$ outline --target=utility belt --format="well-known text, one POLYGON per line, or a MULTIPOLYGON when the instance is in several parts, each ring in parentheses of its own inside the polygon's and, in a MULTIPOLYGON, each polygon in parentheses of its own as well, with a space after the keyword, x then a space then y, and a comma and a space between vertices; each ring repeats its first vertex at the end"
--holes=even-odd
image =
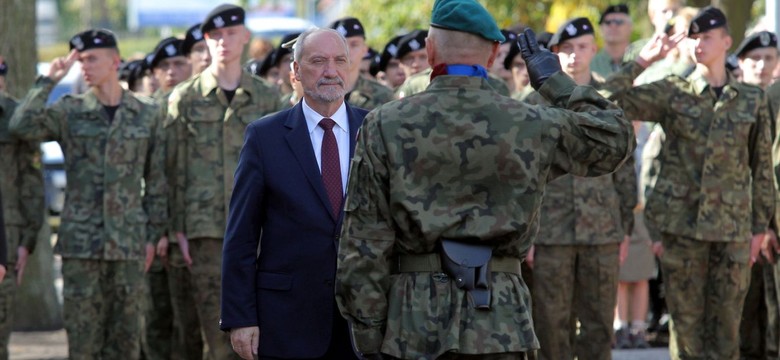
POLYGON ((391 273, 395 274, 399 273, 416 272, 445 273, 433 275, 446 282, 447 275, 455 281, 457 287, 466 291, 471 306, 476 309, 489 310, 491 297, 489 273, 494 272, 503 272, 521 275, 521 259, 506 257, 492 257, 492 246, 467 243, 452 240, 442 239, 440 253, 414 254, 406 254, 395 257, 390 264, 391 273))

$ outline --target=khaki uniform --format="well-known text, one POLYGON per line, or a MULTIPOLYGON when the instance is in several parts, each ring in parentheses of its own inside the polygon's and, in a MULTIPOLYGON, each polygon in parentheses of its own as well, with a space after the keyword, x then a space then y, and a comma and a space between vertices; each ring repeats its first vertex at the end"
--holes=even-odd
POLYGON ((500 95, 484 78, 442 75, 434 79, 426 91, 375 109, 364 120, 351 166, 337 269, 336 298, 342 315, 350 322, 355 348, 362 354, 381 352, 401 359, 432 359, 451 351, 464 355, 524 353, 538 348, 530 307, 530 294, 518 270, 490 274, 492 300, 490 311, 476 310, 470 305, 465 292, 440 271, 392 273, 391 264, 399 256, 435 254, 442 238, 465 239, 493 246, 493 258, 514 261, 518 269, 538 229, 539 211, 547 180, 569 173, 587 177, 611 173, 629 157, 634 147, 632 128, 619 109, 588 87, 578 87, 566 76, 560 73, 549 78, 541 89, 546 98, 557 99, 556 107, 533 107, 500 95))
POLYGON ((68 185, 56 251, 63 257, 64 301, 64 320, 69 339, 70 358, 119 358, 134 359, 139 358, 142 308, 146 294, 143 273, 144 245, 156 242, 163 233, 167 218, 166 185, 164 174, 164 153, 161 121, 158 108, 150 99, 138 97, 126 91, 122 93, 120 105, 113 119, 109 119, 105 109, 91 92, 81 95, 67 96, 49 107, 44 105, 55 84, 48 77, 40 77, 19 106, 11 121, 11 132, 19 138, 31 141, 57 140, 65 153, 65 169, 68 175, 68 185))
POLYGON ((250 122, 279 109, 279 96, 268 84, 246 72, 242 73, 241 79, 232 101, 228 102, 224 91, 218 87, 216 77, 209 71, 205 71, 176 86, 169 98, 166 125, 168 140, 166 170, 174 189, 170 193, 172 226, 171 233, 183 232, 188 237, 193 264, 191 271, 191 286, 194 291, 198 315, 212 359, 238 358, 230 346, 228 334, 219 331, 220 297, 221 251, 234 175, 243 143, 244 130, 250 122))
POLYGON ((19 140, 11 135, 8 126, 17 104, 13 99, 0 92, 0 168, 2 172, 0 179, 0 191, 3 195, 2 202, 4 217, 4 224, 8 253, 6 277, 0 284, 0 360, 9 359, 8 346, 13 323, 14 301, 16 290, 16 281, 14 269, 17 261, 17 248, 22 245, 31 252, 35 249, 37 235, 44 221, 44 188, 42 182, 41 165, 35 158, 40 154, 38 143, 19 140))
POLYGON ((667 135, 659 156, 661 167, 654 189, 647 199, 646 219, 662 232, 665 252, 661 262, 665 277, 666 296, 672 322, 671 351, 674 359, 702 357, 737 360, 739 354, 739 327, 742 307, 749 282, 749 249, 751 236, 766 231, 775 207, 775 187, 772 163, 772 126, 765 95, 760 88, 736 82, 730 76, 719 98, 698 71, 685 78, 673 76, 650 84, 633 87, 633 81, 643 70, 636 62, 631 62, 610 78, 606 86, 611 99, 616 100, 629 117, 660 123, 667 135))
POLYGON ((355 85, 352 90, 348 94, 347 101, 353 106, 369 110, 371 110, 390 101, 394 100, 394 96, 393 91, 376 81, 360 75, 357 80, 355 85))
MULTIPOLYGON (((611 359, 612 326, 618 281, 619 263, 619 244, 633 229, 634 217, 633 210, 637 202, 637 182, 633 157, 613 174, 590 178, 565 175, 548 183, 540 213, 540 230, 535 241, 533 277, 535 286, 533 296, 535 326, 540 343, 539 359, 572 359, 576 356, 581 359, 611 359), (580 324, 579 336, 572 326, 577 320, 580 324)), ((549 107, 549 102, 536 92, 528 96, 526 102, 549 107)), ((602 83, 592 78, 590 85, 598 90, 602 83)))

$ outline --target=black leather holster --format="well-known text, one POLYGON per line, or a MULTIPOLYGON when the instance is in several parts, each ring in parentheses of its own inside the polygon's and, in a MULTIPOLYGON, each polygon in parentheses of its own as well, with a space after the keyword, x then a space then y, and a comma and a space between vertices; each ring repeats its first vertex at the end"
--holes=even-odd
POLYGON ((441 262, 442 270, 450 276, 455 282, 457 287, 466 291, 471 306, 476 309, 489 310, 491 301, 490 282, 489 276, 490 272, 489 265, 493 250, 491 246, 466 243, 449 239, 441 239, 441 262))

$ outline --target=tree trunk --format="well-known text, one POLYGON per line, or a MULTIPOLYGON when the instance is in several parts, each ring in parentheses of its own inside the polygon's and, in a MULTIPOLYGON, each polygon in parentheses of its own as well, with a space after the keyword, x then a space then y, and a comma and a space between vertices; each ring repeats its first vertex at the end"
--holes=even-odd
POLYGON ((8 93, 18 98, 23 96, 33 83, 36 73, 37 56, 36 45, 36 24, 35 1, 29 0, 0 0, 0 38, 0 56, 3 56, 9 69, 6 79, 8 93))
MULTIPOLYGON (((15 328, 29 330, 48 330, 62 328, 61 307, 56 295, 54 284, 53 258, 50 237, 51 230, 46 225, 39 236, 37 248, 28 261, 23 285, 17 291, 14 313, 15 328)), ((8 93, 18 98, 22 98, 32 85, 37 71, 36 24, 36 2, 32 0, 0 0, 0 52, 9 68, 6 78, 8 93)))

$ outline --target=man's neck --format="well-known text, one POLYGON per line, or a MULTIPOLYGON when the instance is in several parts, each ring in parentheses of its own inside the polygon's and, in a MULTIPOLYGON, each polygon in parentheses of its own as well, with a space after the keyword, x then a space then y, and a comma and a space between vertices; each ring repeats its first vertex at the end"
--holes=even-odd
POLYGON ((591 74, 589 70, 588 70, 577 73, 567 73, 574 81, 576 84, 581 86, 584 85, 589 85, 591 81, 591 74))
POLYGON ((313 110, 324 117, 331 117, 340 108, 344 101, 343 98, 337 101, 327 103, 325 102, 317 101, 308 96, 304 94, 304 99, 307 105, 313 110))
POLYGON ((123 90, 118 80, 116 80, 112 79, 102 84, 98 85, 92 87, 91 90, 101 104, 107 106, 116 106, 120 104, 121 99, 123 90))
POLYGON ((221 89, 230 91, 237 89, 240 83, 242 73, 242 69, 239 61, 235 61, 228 63, 221 63, 215 62, 205 71, 211 71, 217 80, 217 84, 221 89))
POLYGON ((623 57, 627 48, 629 44, 628 42, 623 43, 621 42, 617 42, 615 43, 605 43, 604 49, 611 59, 613 63, 619 64, 622 63, 623 57))
POLYGON ((728 78, 725 66, 725 62, 714 61, 714 65, 710 65, 698 64, 697 67, 711 88, 712 87, 720 87, 724 86, 728 82, 728 78))

